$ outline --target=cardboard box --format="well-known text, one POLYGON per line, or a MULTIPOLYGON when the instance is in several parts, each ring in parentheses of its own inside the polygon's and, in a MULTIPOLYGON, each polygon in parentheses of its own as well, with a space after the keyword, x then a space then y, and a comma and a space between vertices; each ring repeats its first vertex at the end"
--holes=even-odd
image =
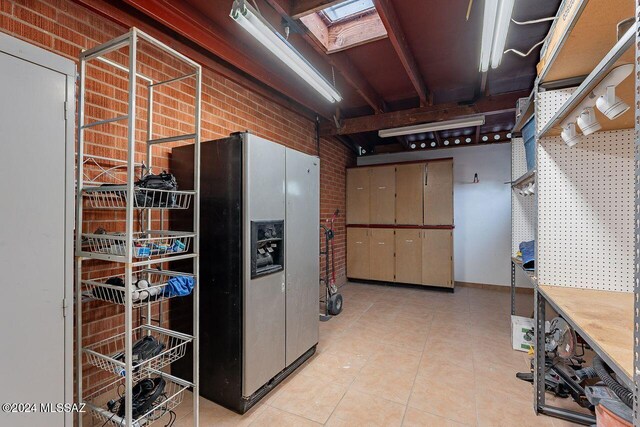
POLYGON ((534 319, 513 315, 511 317, 511 324, 512 338, 511 336, 512 348, 515 350, 527 352, 531 349, 534 342, 534 319))

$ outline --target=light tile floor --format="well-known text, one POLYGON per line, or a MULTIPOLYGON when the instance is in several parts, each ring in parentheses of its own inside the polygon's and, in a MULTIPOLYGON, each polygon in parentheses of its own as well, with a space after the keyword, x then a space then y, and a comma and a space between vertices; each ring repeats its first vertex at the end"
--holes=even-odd
MULTIPOLYGON (((320 323, 320 340, 316 354, 247 414, 241 416, 201 398, 201 426, 373 426, 495 426, 516 427, 536 426, 565 427, 573 424, 534 414, 532 407, 532 386, 516 379, 515 372, 528 370, 529 360, 525 353, 512 350, 510 342, 510 293, 478 288, 460 287, 452 294, 429 290, 348 283, 341 291, 345 300, 343 313, 327 322, 320 323)), ((178 419, 174 427, 192 426, 191 398, 187 396, 177 411, 178 419)), ((529 294, 518 294, 518 312, 531 315, 533 297, 529 294)))

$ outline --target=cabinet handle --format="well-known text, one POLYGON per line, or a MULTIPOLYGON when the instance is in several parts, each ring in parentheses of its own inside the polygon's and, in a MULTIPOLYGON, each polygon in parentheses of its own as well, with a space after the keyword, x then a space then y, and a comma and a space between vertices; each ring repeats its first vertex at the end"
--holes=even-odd
POLYGON ((386 189, 386 186, 380 186, 377 188, 381 190, 386 189))
POLYGON ((407 243, 413 243, 413 240, 406 240, 407 243))
POLYGON ((362 244, 362 241, 357 241, 354 243, 358 244, 362 244))
POLYGON ((363 190, 365 188, 363 187, 358 187, 355 189, 359 190, 363 190))
POLYGON ((385 242, 378 242, 379 245, 385 245, 385 242))
POLYGON ((428 167, 429 166, 425 165, 425 186, 429 185, 428 184, 428 167))

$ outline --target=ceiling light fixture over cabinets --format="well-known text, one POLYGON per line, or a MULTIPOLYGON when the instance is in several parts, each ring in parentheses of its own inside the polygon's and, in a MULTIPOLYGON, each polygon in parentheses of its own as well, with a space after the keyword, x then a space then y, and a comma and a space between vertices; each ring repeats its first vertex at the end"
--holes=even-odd
POLYGON ((340 102, 342 97, 333 86, 281 35, 252 7, 243 0, 234 0, 230 16, 266 48, 276 56, 324 97, 331 102, 340 102))
POLYGON ((455 119, 446 121, 434 122, 416 125, 386 129, 378 131, 379 137, 383 138, 415 134, 425 132, 431 132, 443 130, 457 129, 467 127, 483 126, 485 122, 485 115, 478 115, 459 119, 455 119))
POLYGON ((490 64, 493 69, 497 68, 500 64, 504 51, 515 0, 486 0, 484 12, 480 62, 480 72, 487 72, 490 64))

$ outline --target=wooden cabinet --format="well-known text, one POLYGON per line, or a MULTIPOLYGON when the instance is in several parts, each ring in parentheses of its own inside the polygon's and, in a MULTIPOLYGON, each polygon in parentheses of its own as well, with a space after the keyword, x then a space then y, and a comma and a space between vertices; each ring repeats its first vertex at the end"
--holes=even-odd
POLYGON ((358 225, 442 225, 454 225, 453 192, 454 183, 453 176, 453 159, 430 160, 423 163, 402 164, 386 166, 374 166, 363 168, 351 168, 347 170, 347 189, 346 218, 347 224, 358 225))
POLYGON ((425 168, 424 187, 424 225, 454 225, 453 218, 453 160, 429 161, 425 168))
POLYGON ((429 229, 422 231, 422 284, 426 285, 453 288, 453 261, 452 257, 453 251, 453 235, 452 230, 429 229))
POLYGON ((395 251, 396 255, 395 262, 395 276, 396 282, 414 284, 422 284, 422 238, 423 230, 417 229, 397 229, 395 233, 395 251))
POLYGON ((370 271, 369 278, 373 280, 377 280, 390 282, 394 282, 395 270, 395 241, 393 229, 369 229, 370 241, 370 271))
POLYGON ((349 227, 347 230, 347 276, 351 278, 368 279, 370 278, 370 230, 366 228, 356 228, 349 227))
POLYGON ((395 205, 396 187, 395 166, 383 166, 381 167, 370 167, 370 224, 395 224, 395 205))
POLYGON ((396 187, 395 220, 396 224, 411 225, 420 225, 424 224, 423 211, 424 183, 425 164, 420 163, 416 164, 396 165, 396 187))
POLYGON ((453 254, 452 227, 441 227, 453 225, 453 159, 441 159, 421 162, 347 169, 347 207, 346 218, 351 227, 347 227, 347 274, 349 278, 453 288, 453 254))
POLYGON ((370 168, 352 168, 347 170, 346 201, 346 220, 347 224, 370 224, 370 168))

